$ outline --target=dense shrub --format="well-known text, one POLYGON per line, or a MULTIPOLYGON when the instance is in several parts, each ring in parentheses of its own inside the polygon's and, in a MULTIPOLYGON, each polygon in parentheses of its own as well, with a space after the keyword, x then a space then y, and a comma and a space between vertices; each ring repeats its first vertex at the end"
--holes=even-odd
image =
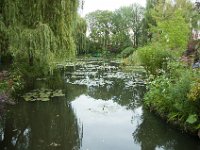
POLYGON ((133 47, 128 47, 124 49, 120 54, 121 57, 124 58, 125 58, 132 54, 135 50, 133 47))
POLYGON ((177 122, 186 129, 190 129, 190 131, 194 132, 198 130, 200 127, 200 118, 199 120, 200 114, 200 104, 199 98, 200 94, 199 85, 200 84, 198 76, 200 75, 199 71, 195 72, 188 69, 186 69, 181 71, 179 77, 175 78, 169 78, 163 75, 158 77, 153 81, 150 83, 149 90, 145 96, 144 101, 146 106, 155 111, 160 115, 166 118, 168 121, 177 122))
POLYGON ((134 51, 132 55, 130 56, 129 56, 133 65, 137 66, 141 66, 141 61, 140 60, 138 51, 134 51))
POLYGON ((191 88, 189 93, 188 94, 188 99, 195 102, 198 101, 200 101, 200 78, 196 78, 192 81, 191 86, 191 88))
POLYGON ((145 67, 146 71, 153 75, 157 75, 161 72, 159 71, 166 70, 167 68, 167 63, 170 56, 168 51, 163 48, 160 44, 153 44, 146 46, 139 49, 138 48, 138 52, 139 58, 143 66, 145 67))

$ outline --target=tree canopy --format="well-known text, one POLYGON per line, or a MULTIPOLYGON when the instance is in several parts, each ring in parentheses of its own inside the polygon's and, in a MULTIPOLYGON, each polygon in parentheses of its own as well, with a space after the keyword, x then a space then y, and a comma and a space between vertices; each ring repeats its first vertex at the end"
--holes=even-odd
MULTIPOLYGON (((24 64, 32 66, 34 65, 39 67, 47 65, 51 67, 54 61, 61 58, 71 58, 75 56, 75 45, 74 40, 72 35, 73 27, 75 23, 77 14, 78 0, 26 0, 1 0, 0 7, 0 33, 4 34, 6 38, 0 36, 0 42, 5 44, 7 50, 13 57, 15 62, 20 64, 24 64)), ((4 45, 0 50, 4 51, 5 47, 4 45)))

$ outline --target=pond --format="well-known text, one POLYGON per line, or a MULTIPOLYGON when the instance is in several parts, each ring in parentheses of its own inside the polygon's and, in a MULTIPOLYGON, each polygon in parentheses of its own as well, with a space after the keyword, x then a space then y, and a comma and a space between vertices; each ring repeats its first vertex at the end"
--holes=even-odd
POLYGON ((200 149, 200 144, 199 139, 185 134, 170 127, 163 121, 158 118, 143 107, 142 103, 142 99, 145 92, 145 74, 139 70, 129 71, 121 69, 117 64, 100 62, 89 62, 75 66, 68 66, 59 74, 50 79, 40 79, 31 82, 30 90, 36 89, 45 89, 43 88, 62 90, 66 97, 55 97, 46 102, 39 101, 27 102, 20 100, 19 104, 12 106, 8 106, 6 113, 0 120, 0 149, 3 150, 88 150, 189 150, 187 149, 196 150, 200 149))

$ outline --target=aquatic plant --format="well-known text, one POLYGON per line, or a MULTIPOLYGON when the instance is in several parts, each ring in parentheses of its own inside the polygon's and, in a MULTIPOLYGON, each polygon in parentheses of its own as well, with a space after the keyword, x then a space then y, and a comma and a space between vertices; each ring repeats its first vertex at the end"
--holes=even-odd
POLYGON ((32 91, 27 93, 22 96, 25 101, 44 101, 42 102, 48 101, 52 98, 57 97, 62 97, 66 95, 62 93, 62 90, 58 90, 44 89, 36 89, 32 91))

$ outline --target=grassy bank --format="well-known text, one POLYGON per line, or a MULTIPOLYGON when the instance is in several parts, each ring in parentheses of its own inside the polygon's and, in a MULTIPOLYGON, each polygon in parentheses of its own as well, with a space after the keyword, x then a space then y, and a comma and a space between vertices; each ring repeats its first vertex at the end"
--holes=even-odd
POLYGON ((183 67, 180 67, 175 70, 171 71, 171 74, 158 76, 154 80, 149 83, 149 89, 144 98, 144 103, 146 107, 147 107, 169 123, 174 125, 178 127, 179 129, 192 134, 198 135, 200 128, 200 80, 199 76, 200 74, 200 70, 187 69, 183 67))

